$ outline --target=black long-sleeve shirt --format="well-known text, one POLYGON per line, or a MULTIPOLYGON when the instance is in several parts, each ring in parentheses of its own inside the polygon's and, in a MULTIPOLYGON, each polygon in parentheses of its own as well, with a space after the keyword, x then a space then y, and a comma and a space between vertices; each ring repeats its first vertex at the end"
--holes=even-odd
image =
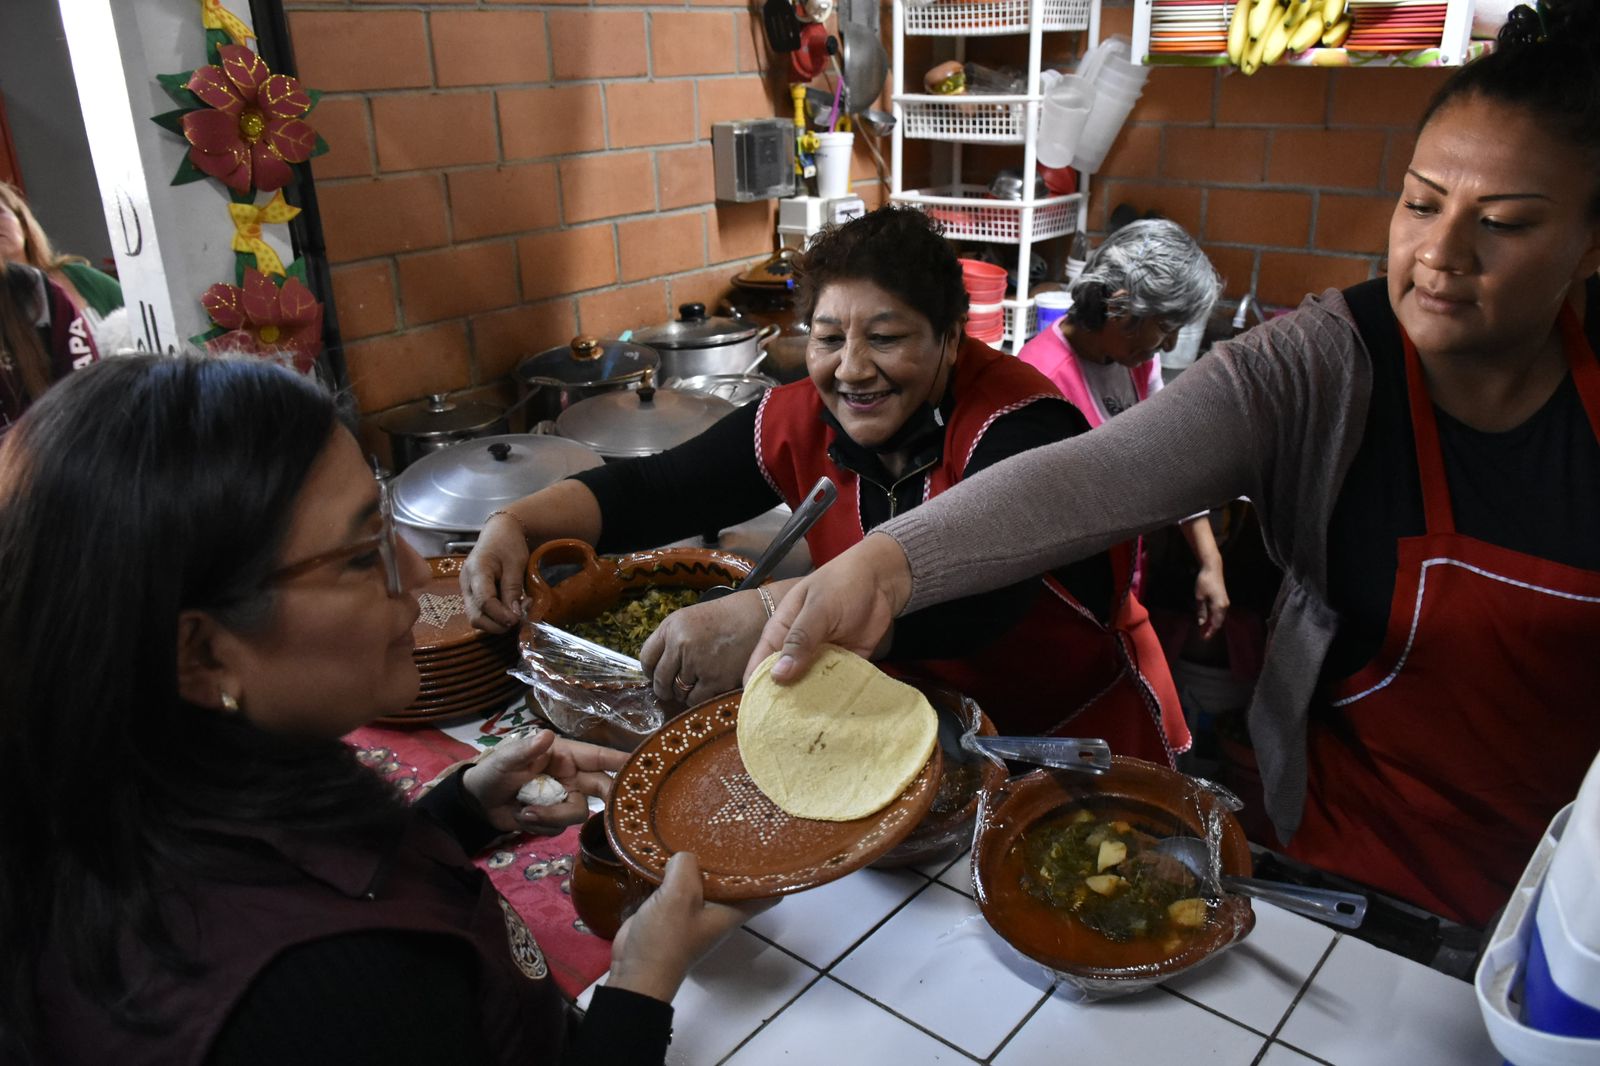
MULTIPOLYGON (((716 531, 748 520, 784 502, 762 474, 755 449, 756 404, 737 409, 693 439, 657 455, 614 463, 573 475, 597 498, 603 521, 597 548, 604 553, 634 550, 716 531)), ((1031 580, 924 609, 897 619, 890 659, 937 659, 964 656, 999 638, 1026 615, 1042 589, 1037 581, 1031 580)), ((962 474, 968 478, 1012 455, 1088 431, 1088 422, 1067 402, 1035 402, 996 418, 974 450, 962 474)), ((897 485, 874 453, 853 443, 834 422, 837 442, 829 456, 864 479, 860 495, 862 527, 867 530, 922 503, 922 478, 909 478, 897 485)), ((1099 554, 1055 572, 1066 588, 1104 623, 1112 609, 1113 578, 1108 556, 1099 554)), ((921 421, 898 435, 912 453, 912 469, 942 459, 943 432, 926 410, 921 421)), ((943 406, 947 416, 956 399, 948 395, 943 406)))
MULTIPOLYGON (((231 1014, 207 1058, 208 1066, 363 1066, 389 1066, 401 1062, 436 1062, 475 1066, 498 1061, 479 1025, 476 958, 469 946, 453 938, 420 932, 380 930, 346 933, 299 945, 284 952, 260 973, 231 1014)), ((598 987, 582 1024, 570 1025, 563 1063, 650 1066, 664 1062, 673 1013, 670 1004, 625 990, 598 987)), ((470 854, 497 836, 466 794, 458 771, 416 803, 447 828, 470 854)))

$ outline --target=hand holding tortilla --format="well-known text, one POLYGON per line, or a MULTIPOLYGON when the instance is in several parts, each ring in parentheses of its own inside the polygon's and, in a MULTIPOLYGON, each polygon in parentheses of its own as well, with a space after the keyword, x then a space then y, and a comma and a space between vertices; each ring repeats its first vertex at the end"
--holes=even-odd
POLYGON ((813 669, 796 685, 779 685, 769 676, 776 654, 756 669, 743 696, 737 730, 739 750, 752 781, 782 810, 795 817, 832 821, 849 821, 875 813, 893 801, 922 771, 936 742, 937 724, 934 710, 919 690, 889 677, 864 659, 831 644, 823 648, 813 669))

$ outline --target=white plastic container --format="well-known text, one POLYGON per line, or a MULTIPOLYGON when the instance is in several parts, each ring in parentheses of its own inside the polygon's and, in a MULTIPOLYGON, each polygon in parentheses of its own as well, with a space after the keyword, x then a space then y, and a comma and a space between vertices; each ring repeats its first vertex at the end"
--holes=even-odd
POLYGON ((1034 295, 1037 309, 1037 331, 1042 332, 1053 323, 1066 315, 1073 303, 1071 295, 1064 291, 1043 291, 1034 295))
POLYGON ((1116 36, 1101 42, 1086 55, 1080 67, 1080 74, 1095 84, 1095 100, 1077 143, 1071 165, 1086 173, 1094 173, 1099 169, 1142 91, 1149 69, 1131 61, 1131 47, 1126 37, 1116 36))
POLYGON ((1204 318, 1183 326, 1171 351, 1161 353, 1160 364, 1164 369, 1183 369, 1193 364, 1197 358, 1206 327, 1204 318))
POLYGON ((853 132, 818 132, 819 146, 815 154, 819 197, 824 200, 848 195, 853 137, 853 132))
POLYGON ((1072 161, 1078 142, 1095 102, 1095 86, 1079 75, 1061 75, 1045 95, 1041 107, 1037 148, 1038 161, 1045 166, 1055 168, 1068 166, 1072 161))
POLYGON ((1595 760, 1575 801, 1557 815, 1528 865, 1494 933, 1475 978, 1477 997, 1491 1040, 1512 1066, 1593 1066, 1600 1061, 1600 871, 1600 761, 1595 760))

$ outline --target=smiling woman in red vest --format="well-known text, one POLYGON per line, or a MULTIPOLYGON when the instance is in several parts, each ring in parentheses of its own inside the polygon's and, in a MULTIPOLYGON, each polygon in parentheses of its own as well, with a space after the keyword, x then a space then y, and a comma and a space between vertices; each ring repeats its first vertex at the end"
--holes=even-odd
MULTIPOLYGON (((695 439, 660 455, 584 472, 521 501, 489 523, 462 573, 462 588, 478 625, 496 631, 513 623, 530 544, 576 536, 607 552, 652 546, 748 520, 782 502, 794 507, 822 474, 839 486, 839 500, 806 535, 812 558, 819 565, 850 548, 873 528, 1009 456, 1084 432, 1088 423, 1039 372, 962 334, 967 304, 959 260, 920 210, 884 208, 825 232, 805 254, 798 270, 800 305, 810 331, 806 360, 809 379, 774 389, 757 405, 741 408, 695 439)), ((1129 592, 1131 550, 1122 544, 1081 562, 901 619, 878 653, 904 672, 936 678, 974 698, 1005 732, 1102 735, 1120 752, 1168 763, 1189 741, 1164 658, 1142 608, 1129 592)), ((764 621, 793 581, 678 611, 647 642, 641 656, 660 698, 689 704, 735 688, 764 621)))

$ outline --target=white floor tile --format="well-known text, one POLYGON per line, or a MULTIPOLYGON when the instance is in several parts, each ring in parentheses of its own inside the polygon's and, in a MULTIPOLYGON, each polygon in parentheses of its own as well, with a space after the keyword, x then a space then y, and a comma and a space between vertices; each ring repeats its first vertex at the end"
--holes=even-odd
POLYGON ((974 1060, 936 1040, 825 976, 778 1016, 728 1060, 727 1066, 769 1066, 780 1063, 825 1063, 829 1066, 920 1066, 924 1064, 971 1064, 974 1060))
POLYGON ((1336 935, 1331 929, 1267 903, 1253 901, 1257 924, 1247 938, 1221 955, 1166 983, 1168 987, 1227 1016, 1269 1035, 1276 1027, 1336 935))
POLYGON ((1269 1048, 1259 1066, 1322 1066, 1318 1061, 1282 1044, 1274 1043, 1269 1048))
POLYGON ((1045 969, 1016 954, 984 921, 973 900, 939 884, 932 884, 833 968, 834 976, 978 1058, 988 1057, 1053 984, 1045 969))
MULTIPOLYGON (((666 1061, 673 1066, 709 1066, 718 1062, 799 994, 806 984, 819 976, 816 971, 741 928, 692 969, 674 1000, 673 1038, 666 1061)), ((578 998, 578 1005, 587 1008, 593 992, 593 985, 578 998)))
POLYGON ((865 869, 815 889, 791 895, 747 923, 747 927, 822 969, 828 966, 906 900, 929 884, 922 876, 908 870, 880 871, 865 869))
POLYGON ((1312 983, 1277 1035, 1278 1039, 1339 1066, 1474 1066, 1497 1066, 1502 1060, 1490 1043, 1477 1006, 1473 986, 1349 937, 1341 937, 1312 983))
POLYGON ((1218 1066, 1249 1066, 1267 1041, 1264 1037, 1155 988, 1130 996, 1079 1004, 1060 991, 1052 996, 993 1060, 996 1066, 1034 1066, 1046 1063, 1114 1063, 1147 1066, 1170 1064, 1218 1066))
POLYGON ((937 876, 938 881, 968 896, 975 896, 975 889, 972 878, 971 865, 971 855, 968 851, 937 876))

